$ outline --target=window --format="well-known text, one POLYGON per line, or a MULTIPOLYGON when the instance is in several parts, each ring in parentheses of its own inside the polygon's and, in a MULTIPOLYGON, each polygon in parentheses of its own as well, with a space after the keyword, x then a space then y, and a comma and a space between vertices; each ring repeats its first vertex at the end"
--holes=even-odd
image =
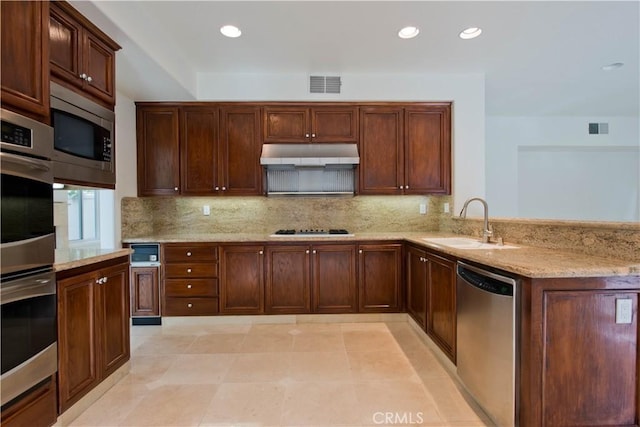
POLYGON ((99 240, 98 223, 99 215, 99 203, 96 190, 75 189, 67 191, 68 221, 68 234, 70 243, 79 243, 99 240))

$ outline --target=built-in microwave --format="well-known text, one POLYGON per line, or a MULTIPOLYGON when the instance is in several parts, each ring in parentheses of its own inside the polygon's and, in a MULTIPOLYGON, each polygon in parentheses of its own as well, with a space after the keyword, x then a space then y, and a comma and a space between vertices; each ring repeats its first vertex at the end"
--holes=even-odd
POLYGON ((114 112, 56 83, 51 82, 51 120, 54 132, 53 174, 56 182, 94 186, 108 188, 115 188, 115 156, 113 143, 115 116, 114 112))

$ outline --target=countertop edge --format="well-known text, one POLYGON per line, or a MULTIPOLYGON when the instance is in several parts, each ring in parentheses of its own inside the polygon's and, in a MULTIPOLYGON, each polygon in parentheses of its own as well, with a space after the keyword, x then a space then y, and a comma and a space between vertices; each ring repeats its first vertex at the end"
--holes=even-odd
POLYGON ((55 254, 55 261, 53 267, 54 271, 58 272, 72 269, 124 256, 129 256, 132 251, 128 248, 110 249, 93 249, 88 248, 84 249, 56 249, 55 254))

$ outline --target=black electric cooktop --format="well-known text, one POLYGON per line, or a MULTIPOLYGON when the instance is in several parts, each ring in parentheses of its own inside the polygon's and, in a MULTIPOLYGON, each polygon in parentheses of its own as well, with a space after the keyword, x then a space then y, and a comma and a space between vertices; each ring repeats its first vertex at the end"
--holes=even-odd
POLYGON ((326 230, 322 229, 302 229, 298 230, 292 229, 280 229, 275 232, 272 236, 277 237, 311 237, 315 236, 322 237, 337 237, 354 236, 350 233, 345 229, 330 229, 326 230))

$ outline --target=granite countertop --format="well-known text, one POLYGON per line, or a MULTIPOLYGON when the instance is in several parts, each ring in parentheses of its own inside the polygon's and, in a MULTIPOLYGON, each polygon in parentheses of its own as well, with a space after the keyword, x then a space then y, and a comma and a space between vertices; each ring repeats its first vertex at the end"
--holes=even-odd
POLYGON ((131 249, 121 249, 77 248, 79 249, 56 249, 55 254, 54 271, 58 271, 67 270, 99 262, 124 256, 129 256, 131 249))
POLYGON ((519 247, 515 249, 459 249, 427 242, 422 239, 430 237, 469 237, 449 233, 429 232, 375 232, 373 233, 356 233, 354 237, 293 237, 289 236, 271 237, 267 234, 222 233, 203 234, 157 235, 123 239, 124 243, 146 243, 150 242, 165 243, 190 242, 240 243, 261 242, 267 243, 280 242, 324 242, 347 242, 397 240, 409 242, 465 260, 479 263, 531 278, 594 277, 637 275, 640 282, 640 259, 636 262, 599 257, 573 252, 549 249, 504 242, 519 247))

